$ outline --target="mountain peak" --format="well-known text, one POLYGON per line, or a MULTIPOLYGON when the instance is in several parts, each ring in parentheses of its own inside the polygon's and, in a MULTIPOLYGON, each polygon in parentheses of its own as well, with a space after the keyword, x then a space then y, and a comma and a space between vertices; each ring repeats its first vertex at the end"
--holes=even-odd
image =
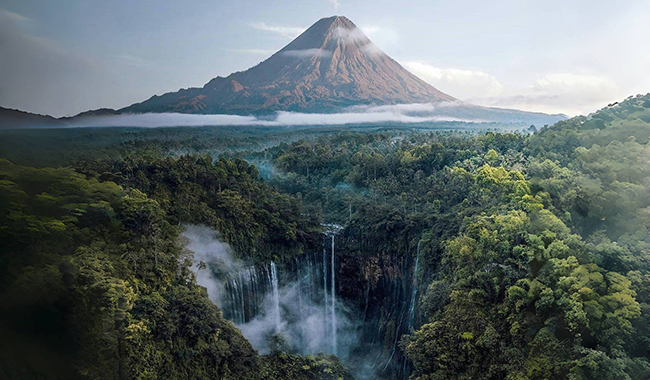
POLYGON ((306 30, 289 44, 279 51, 280 53, 294 50, 321 49, 332 51, 336 49, 336 45, 347 43, 356 43, 360 47, 371 43, 368 37, 350 20, 343 16, 334 16, 327 18, 322 18, 306 30))
POLYGON ((218 77, 213 79, 202 88, 189 89, 153 97, 146 101, 124 108, 119 112, 153 112, 212 113, 266 113, 280 110, 325 112, 339 108, 356 105, 377 105, 450 101, 456 99, 441 92, 409 72, 377 47, 352 21, 343 16, 333 16, 319 20, 286 46, 258 65, 242 72, 233 73, 226 78, 218 77))
POLYGON ((335 15, 327 18, 323 18, 318 21, 315 25, 319 23, 319 22, 323 22, 330 25, 330 27, 336 28, 337 27, 342 27, 348 29, 353 29, 357 27, 351 20, 344 16, 335 15))

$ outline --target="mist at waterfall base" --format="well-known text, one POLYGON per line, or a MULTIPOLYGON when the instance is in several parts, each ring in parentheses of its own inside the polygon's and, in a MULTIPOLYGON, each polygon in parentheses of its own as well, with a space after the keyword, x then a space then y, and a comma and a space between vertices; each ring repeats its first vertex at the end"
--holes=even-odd
POLYGON ((218 239, 218 233, 206 226, 186 226, 183 233, 188 242, 186 248, 194 253, 192 269, 196 275, 197 283, 207 288, 209 297, 218 304, 225 317, 233 322, 259 353, 266 354, 271 352, 270 338, 278 335, 290 351, 305 355, 319 353, 332 353, 345 360, 352 348, 358 345, 357 330, 361 320, 336 297, 336 282, 335 257, 329 249, 317 254, 306 255, 282 265, 271 262, 261 267, 250 265, 236 258, 229 246, 218 239))
POLYGON ((216 232, 207 227, 190 225, 185 227, 183 235, 189 240, 185 247, 193 253, 192 270, 195 274, 197 283, 206 288, 209 297, 213 302, 217 302, 219 295, 223 293, 224 289, 223 283, 215 278, 213 272, 226 273, 238 269, 240 265, 232 256, 232 251, 228 244, 220 241, 216 238, 216 232), (205 264, 205 269, 200 266, 201 262, 205 264))

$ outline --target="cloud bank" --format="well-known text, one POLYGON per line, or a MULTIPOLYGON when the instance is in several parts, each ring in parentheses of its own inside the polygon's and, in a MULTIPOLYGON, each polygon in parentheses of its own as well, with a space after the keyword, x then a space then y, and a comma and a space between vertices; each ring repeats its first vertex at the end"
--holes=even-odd
POLYGON ((543 112, 559 109, 569 115, 589 114, 605 106, 610 102, 621 100, 624 96, 614 81, 607 78, 597 76, 571 73, 550 73, 521 88, 507 88, 496 96, 478 97, 472 100, 477 103, 488 106, 508 107, 543 112))
POLYGON ((512 108, 535 112, 545 112, 549 113, 562 112, 569 115, 588 114, 601 108, 609 103, 623 98, 624 96, 614 81, 601 76, 564 72, 547 74, 526 84, 504 84, 493 75, 479 70, 472 70, 453 68, 442 68, 417 61, 404 61, 403 66, 419 77, 442 91, 460 99, 483 106, 494 107, 512 108))
POLYGON ((453 96, 465 100, 476 97, 481 97, 494 96, 500 94, 503 90, 504 86, 492 75, 476 70, 468 70, 453 68, 441 68, 417 61, 405 61, 403 64, 405 68, 442 91, 448 93, 453 96))
MULTIPOLYGON (((169 127, 234 126, 286 127, 301 126, 372 125, 388 123, 399 125, 446 122, 487 123, 512 123, 512 127, 534 124, 552 124, 564 118, 554 115, 548 115, 540 113, 531 113, 510 109, 502 109, 482 107, 460 101, 450 102, 407 104, 372 106, 368 105, 348 107, 337 113, 305 113, 280 111, 270 116, 263 117, 217 114, 206 115, 173 113, 151 113, 80 117, 69 122, 66 127, 141 127, 146 128, 169 127)), ((43 124, 42 128, 48 128, 43 124)))
POLYGON ((349 108, 339 113, 304 113, 280 111, 276 113, 273 119, 263 119, 252 116, 228 115, 219 114, 211 115, 204 115, 173 113, 151 113, 85 117, 78 120, 74 120, 70 126, 75 127, 143 127, 147 128, 164 127, 234 126, 302 126, 325 125, 368 124, 388 123, 413 124, 431 122, 455 122, 455 121, 480 123, 487 120, 476 118, 464 118, 450 113, 449 110, 455 108, 460 105, 439 103, 437 104, 408 104, 385 106, 358 106, 349 108))

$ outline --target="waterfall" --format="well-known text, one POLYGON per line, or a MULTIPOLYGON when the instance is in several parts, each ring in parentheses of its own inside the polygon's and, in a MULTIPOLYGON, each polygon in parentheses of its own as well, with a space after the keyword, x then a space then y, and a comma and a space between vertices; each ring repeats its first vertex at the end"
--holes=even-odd
POLYGON ((247 283, 243 277, 243 273, 240 272, 239 276, 240 278, 239 284, 240 288, 240 293, 239 291, 240 298, 240 302, 242 313, 242 320, 246 319, 245 318, 246 311, 245 306, 245 300, 244 289, 245 283, 247 283))
POLYGON ((297 274, 298 288, 298 297, 299 305, 300 319, 302 320, 304 315, 303 306, 303 278, 304 278, 301 274, 301 268, 297 260, 295 260, 294 263, 296 265, 295 270, 297 274))
POLYGON ((325 305, 326 317, 329 314, 329 331, 331 338, 331 348, 333 353, 337 355, 338 347, 338 334, 336 302, 336 262, 335 237, 343 228, 342 226, 334 224, 322 224, 326 229, 324 234, 331 239, 330 273, 330 278, 329 313, 327 312, 328 306, 327 283, 327 265, 326 250, 323 251, 323 281, 325 296, 325 305))
POLYGON ((221 285, 219 297, 215 297, 225 318, 233 322, 260 353, 267 353, 274 348, 269 338, 280 332, 287 348, 302 355, 309 355, 321 352, 339 355, 371 378, 383 378, 406 379, 411 369, 398 345, 401 336, 413 331, 417 326, 420 273, 424 268, 420 266, 421 245, 418 241, 415 258, 412 254, 369 265, 360 275, 358 295, 358 310, 348 311, 341 291, 344 278, 338 275, 346 263, 340 234, 342 227, 330 224, 323 225, 322 245, 319 249, 306 253, 286 262, 266 261, 263 265, 240 261, 221 272, 211 272, 212 277, 221 285), (394 276, 377 272, 376 266, 394 271, 394 276))
POLYGON ((418 283, 419 257, 420 259, 420 247, 421 239, 417 245, 417 251, 415 264, 413 272, 412 281, 412 290, 410 303, 408 324, 408 328, 409 332, 413 330, 414 326, 415 314, 415 307, 417 299, 418 283))
POLYGON ((223 293, 218 301, 225 318, 234 322, 255 348, 263 352, 271 348, 267 345, 268 337, 281 332, 286 343, 299 353, 305 355, 321 352, 337 354, 347 351, 353 338, 339 339, 339 334, 347 333, 356 334, 352 329, 347 315, 340 308, 341 299, 337 295, 337 266, 336 235, 343 227, 328 224, 324 230, 323 249, 322 254, 318 251, 306 254, 284 263, 270 261, 265 265, 239 265, 222 275, 223 293))
POLYGON ((275 324, 276 328, 276 333, 279 333, 281 330, 281 328, 280 302, 278 284, 278 279, 277 275, 276 266, 272 260, 270 265, 271 269, 272 288, 273 302, 273 307, 272 311, 275 324))
MULTIPOLYGON (((322 263, 323 281, 324 302, 324 306, 325 316, 327 319, 329 303, 328 299, 327 282, 327 260, 326 251, 327 250, 323 249, 323 259, 322 263)), ((328 327, 328 322, 325 318, 325 331, 327 331, 328 327)))
POLYGON ((363 315, 363 319, 364 323, 366 321, 369 304, 370 284, 370 277, 371 276, 367 275, 366 283, 365 298, 365 305, 363 315))
MULTIPOLYGON (((297 258, 290 263, 280 264, 273 261, 264 266, 252 266, 242 267, 224 276, 224 292, 218 303, 225 317, 235 323, 240 329, 245 330, 248 323, 255 322, 252 326, 268 326, 264 333, 276 334, 281 331, 302 354, 311 354, 319 352, 333 353, 332 322, 332 305, 330 275, 330 266, 331 261, 330 250, 326 248, 322 262, 318 254, 308 254, 297 258), (314 326, 306 321, 320 320, 323 324, 314 330, 314 326), (328 295, 325 301, 323 295, 328 295)), ((340 329, 340 316, 336 315, 336 329, 340 329)), ((264 344, 265 340, 260 338, 259 343, 264 344)), ((263 351, 264 346, 257 346, 263 351)))
POLYGON ((332 234, 331 237, 331 298, 331 315, 332 337, 332 351, 336 356, 337 352, 337 326, 336 305, 336 301, 335 284, 336 280, 335 269, 335 234, 332 234))

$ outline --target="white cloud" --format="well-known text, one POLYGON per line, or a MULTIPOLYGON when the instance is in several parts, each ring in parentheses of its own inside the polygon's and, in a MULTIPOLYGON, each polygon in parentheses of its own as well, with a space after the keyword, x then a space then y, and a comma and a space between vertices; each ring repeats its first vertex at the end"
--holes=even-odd
POLYGON ((560 112, 568 115, 589 114, 605 106, 609 103, 623 99, 625 96, 614 81, 600 76, 569 73, 551 73, 522 88, 509 89, 499 96, 493 97, 478 98, 473 100, 481 105, 517 108, 531 111, 546 112, 560 112))
POLYGON ((414 103, 412 104, 398 104, 392 105, 370 106, 354 106, 349 108, 349 111, 354 112, 375 112, 412 113, 434 112, 436 109, 446 103, 414 103))
POLYGON ((334 37, 341 40, 352 43, 352 42, 363 41, 368 40, 368 38, 360 28, 349 29, 342 27, 337 27, 334 31, 334 37))
POLYGON ((402 64, 411 72, 440 90, 460 99, 480 105, 493 107, 512 108, 535 112, 556 113, 563 113, 569 115, 587 114, 593 112, 609 103, 619 100, 625 97, 614 81, 602 76, 572 73, 552 73, 518 84, 504 85, 493 75, 477 70, 470 70, 454 68, 441 68, 417 61, 407 61, 402 64))
POLYGON ((467 100, 478 97, 489 97, 498 95, 503 91, 504 87, 495 77, 482 71, 451 68, 440 68, 425 63, 414 61, 403 62, 404 67, 425 81, 442 91, 460 99, 467 100))
POLYGON ((20 23, 33 22, 34 20, 32 19, 17 13, 4 9, 0 8, 0 15, 5 18, 13 21, 14 22, 20 23))
POLYGON ((312 126, 389 123, 410 124, 444 122, 468 122, 472 123, 495 122, 526 124, 551 124, 560 119, 542 115, 526 114, 510 111, 491 110, 484 107, 477 107, 461 101, 448 102, 404 104, 375 106, 367 105, 346 108, 337 113, 316 113, 278 112, 271 116, 263 117, 217 114, 207 115, 172 113, 127 114, 99 116, 88 116, 74 119, 65 126, 70 127, 139 127, 146 128, 171 127, 230 126, 267 126, 271 127, 294 126, 312 126))
POLYGON ((349 29, 342 27, 337 27, 334 31, 334 37, 339 40, 349 43, 360 43, 365 44, 360 48, 366 54, 375 56, 384 54, 384 52, 367 37, 368 32, 373 33, 380 30, 379 28, 375 27, 349 29))
POLYGON ((386 54, 378 47, 378 46, 371 42, 363 46, 360 50, 365 53, 371 56, 377 56, 386 54))
POLYGON ((600 98, 599 94, 606 93, 616 92, 618 89, 615 83, 609 79, 596 76, 566 73, 547 74, 544 78, 538 79, 532 88, 537 91, 543 91, 559 93, 570 91, 583 91, 587 90, 596 92, 595 97, 600 98))
POLYGON ((148 128, 185 126, 189 127, 210 126, 293 126, 358 124, 392 122, 399 123, 415 123, 453 121, 481 122, 483 120, 472 120, 436 113, 437 105, 427 104, 404 104, 402 105, 380 106, 361 106, 350 108, 345 112, 329 114, 284 112, 278 112, 273 119, 259 119, 253 116, 226 115, 222 114, 206 115, 171 113, 128 114, 105 116, 92 116, 73 121, 72 127, 143 127, 148 128))
POLYGON ((291 57, 302 58, 315 58, 313 57, 323 58, 331 56, 333 52, 327 50, 314 48, 313 49, 295 50, 291 50, 283 51, 279 54, 291 57))
POLYGON ((392 122, 399 123, 419 123, 430 122, 453 121, 471 121, 469 120, 463 120, 453 117, 433 115, 425 116, 415 116, 409 115, 396 108, 392 109, 379 110, 371 108, 364 112, 352 112, 329 114, 322 114, 283 112, 278 113, 276 119, 276 123, 280 125, 334 125, 357 124, 392 122))
POLYGON ((252 27, 258 30, 269 32, 276 34, 283 37, 293 39, 302 33, 307 29, 299 27, 281 26, 269 25, 263 22, 258 23, 254 23, 248 24, 252 27))

